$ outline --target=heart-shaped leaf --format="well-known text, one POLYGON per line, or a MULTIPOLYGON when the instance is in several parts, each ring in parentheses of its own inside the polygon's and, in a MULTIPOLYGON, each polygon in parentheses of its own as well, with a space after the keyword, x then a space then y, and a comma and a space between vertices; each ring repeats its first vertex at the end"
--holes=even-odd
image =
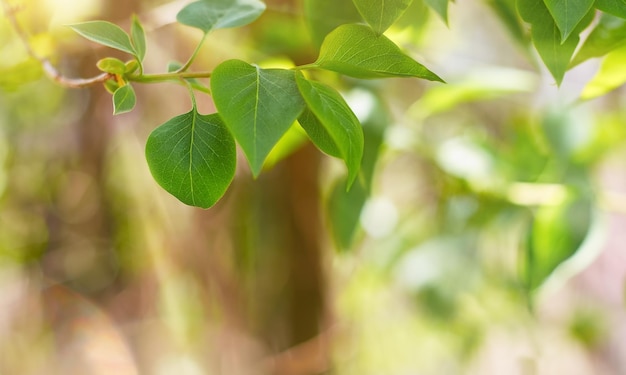
POLYGON ((277 69, 262 69, 239 60, 228 60, 216 67, 212 74, 211 81, 211 88, 215 104, 220 114, 243 150, 251 167, 254 177, 259 175, 265 159, 273 147, 294 122, 302 112, 305 106, 295 81, 295 73, 289 70, 277 69))
POLYGON ((234 176, 236 164, 236 152, 235 143, 231 135, 225 126, 220 116, 216 114, 200 115, 194 107, 190 112, 174 117, 154 130, 150 135, 146 144, 146 157, 151 172, 155 180, 167 191, 186 204, 203 208, 211 207, 221 198, 230 184, 234 176))
POLYGON ((121 87, 114 91, 113 97, 114 115, 130 112, 134 107, 136 103, 136 96, 134 90, 130 84, 127 84, 121 87))
POLYGON ((371 27, 379 34, 381 34, 399 18, 409 6, 413 0, 353 0, 354 3, 359 12, 371 27))
POLYGON ((594 0, 543 0, 557 26, 561 33, 561 41, 565 41, 571 34, 579 23, 591 9, 594 3, 594 0))
POLYGON ((256 0, 200 0, 187 5, 176 16, 178 22, 193 27, 198 28, 207 33, 215 29, 245 26, 258 18, 264 11, 266 7, 263 2, 256 0))
POLYGON ((338 27, 327 36, 322 44, 319 57, 315 64, 321 68, 337 72, 357 78, 411 77, 423 78, 428 80, 444 82, 438 76, 419 63, 403 53, 397 45, 383 35, 377 35, 375 31, 366 25, 349 24, 338 27))
POLYGON ((116 25, 106 21, 89 21, 68 26, 70 27, 79 34, 87 39, 95 42, 133 55, 137 55, 128 35, 126 32, 116 25))
POLYGON ((146 52, 146 40, 145 33, 144 29, 139 20, 137 16, 133 16, 131 27, 131 41, 137 54, 138 60, 143 62, 146 52))
POLYGON ((296 77, 298 87, 309 109, 306 116, 301 116, 300 123, 312 140, 321 150, 342 158, 345 162, 349 172, 348 181, 349 188, 357 177, 363 153, 363 132, 359 121, 342 97, 336 90, 324 84, 307 80, 300 72, 296 77))

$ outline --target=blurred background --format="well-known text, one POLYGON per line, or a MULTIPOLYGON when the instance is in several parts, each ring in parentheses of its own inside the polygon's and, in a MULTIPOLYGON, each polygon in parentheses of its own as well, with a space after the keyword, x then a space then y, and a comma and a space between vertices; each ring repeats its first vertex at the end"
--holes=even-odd
MULTIPOLYGON (((559 89, 530 46, 525 26, 516 19, 502 22, 513 1, 462 1, 450 4, 448 25, 421 0, 415 0, 403 17, 385 34, 403 49, 447 81, 447 85, 413 79, 355 80, 317 71, 314 77, 338 87, 363 124, 366 140, 362 182, 346 193, 344 164, 317 151, 296 131, 288 133, 275 149, 262 175, 255 181, 241 157, 235 181, 223 199, 208 211, 185 206, 160 188, 150 176, 143 152, 149 131, 191 107, 185 88, 175 84, 135 85, 139 102, 133 112, 113 117, 110 95, 100 85, 83 89, 64 89, 45 77, 38 61, 31 59, 4 13, 0 24, 0 373, 9 375, 62 374, 231 374, 521 374, 626 374, 626 319, 624 302, 626 267, 626 97, 621 69, 598 78, 599 58, 574 67, 559 89)), ((25 0, 8 2, 34 48, 68 77, 97 76, 96 62, 105 56, 128 57, 80 38, 64 25, 94 19, 110 20, 128 31, 132 14, 137 14, 146 27, 148 42, 146 72, 163 72, 171 60, 185 61, 201 37, 200 31, 175 23, 175 15, 187 2, 154 0, 25 0)), ((339 24, 361 20, 349 0, 266 0, 268 10, 251 26, 212 32, 192 70, 211 70, 224 59, 237 58, 267 66, 311 63, 325 34, 339 24)), ((210 96, 198 95, 201 113, 214 112, 210 96)))

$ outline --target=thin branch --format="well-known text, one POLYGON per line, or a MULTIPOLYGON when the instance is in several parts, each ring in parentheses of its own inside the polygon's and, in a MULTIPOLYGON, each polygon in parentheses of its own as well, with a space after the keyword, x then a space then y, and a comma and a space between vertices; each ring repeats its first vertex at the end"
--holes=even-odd
POLYGON ((48 59, 37 54, 30 45, 28 36, 17 20, 16 15, 17 9, 10 6, 6 0, 2 0, 3 9, 6 16, 29 56, 40 62, 44 71, 49 78, 60 85, 71 88, 81 88, 104 82, 105 81, 115 76, 109 73, 103 73, 97 76, 89 78, 69 78, 62 75, 48 59))

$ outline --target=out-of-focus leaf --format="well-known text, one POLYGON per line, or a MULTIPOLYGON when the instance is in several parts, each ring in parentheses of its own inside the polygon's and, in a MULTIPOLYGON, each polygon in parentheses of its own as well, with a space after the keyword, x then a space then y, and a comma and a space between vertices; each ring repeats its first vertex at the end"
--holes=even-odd
POLYGON ((327 34, 339 26, 345 24, 362 22, 363 20, 352 0, 304 0, 304 6, 305 18, 312 35, 313 41, 318 48, 322 43, 327 34))
POLYGON ((517 0, 488 0, 487 3, 494 11, 516 41, 525 46, 528 44, 529 38, 521 21, 517 13, 515 4, 517 0))
POLYGON ((626 0, 595 0, 595 7, 600 10, 604 12, 609 13, 622 18, 626 18, 626 0))
POLYGON ((29 59, 8 68, 4 68, 0 69, 0 89, 7 91, 13 91, 18 89, 21 85, 35 81, 41 78, 43 74, 43 70, 40 62, 34 59, 29 59))
POLYGON ((155 180, 167 191, 186 204, 203 208, 211 207, 221 198, 230 184, 234 176, 236 164, 236 153, 235 142, 218 114, 200 115, 194 107, 190 112, 174 117, 154 130, 150 135, 146 144, 146 157, 151 172, 155 180))
POLYGON ((426 4, 427 4, 436 12, 437 12, 447 26, 448 22, 448 10, 449 0, 425 0, 426 4))
POLYGON ((581 94, 581 99, 586 100, 595 98, 603 95, 623 85, 626 81, 626 70, 624 62, 626 61, 626 45, 609 53, 604 59, 598 72, 587 85, 586 85, 581 94))
POLYGON ((514 93, 527 92, 533 91, 538 83, 538 77, 534 74, 520 70, 497 68, 491 68, 483 70, 472 72, 466 77, 458 82, 447 85, 436 86, 430 89, 409 109, 409 113, 414 117, 422 119, 435 114, 447 111, 461 104, 470 102, 493 99, 514 93))
POLYGON ((220 114, 243 150, 255 176, 259 175, 265 159, 273 147, 283 135, 292 125, 305 108, 305 104, 298 90, 295 80, 295 74, 292 70, 274 69, 262 69, 239 60, 229 60, 220 64, 213 72, 211 80, 211 87, 215 104, 220 114))
POLYGON ((177 14, 176 18, 179 23, 194 27, 199 29, 206 33, 216 29, 238 27, 246 25, 254 21, 265 11, 266 7, 263 2, 256 0, 200 0, 187 5, 177 14))
POLYGON ((523 279, 529 290, 534 290, 543 284, 543 283, 557 267, 576 253, 588 233, 591 224, 592 216, 591 203, 587 200, 572 193, 571 197, 561 204, 554 206, 543 206, 537 210, 532 223, 526 248, 526 255, 523 267, 523 279))
POLYGON ((367 190, 359 183, 354 184, 350 190, 346 191, 345 187, 348 182, 347 178, 343 178, 336 182, 329 197, 328 204, 328 213, 334 239, 339 249, 343 251, 350 249, 359 225, 359 220, 362 208, 368 196, 367 190))
POLYGON ((533 43, 546 66, 556 81, 557 85, 560 85, 567 70, 572 56, 580 39, 578 35, 593 19, 593 11, 588 12, 578 24, 566 40, 562 41, 562 36, 553 18, 542 0, 517 0, 517 8, 520 15, 524 21, 531 24, 531 32, 533 43))
POLYGON ((565 41, 571 34, 586 15, 592 8, 595 0, 543 0, 550 13, 561 33, 561 41, 565 41))
POLYGON ((127 84, 117 89, 114 93, 113 97, 114 115, 130 112, 134 107, 136 103, 136 96, 134 90, 130 84, 127 84))
POLYGON ((127 33, 118 26, 106 21, 89 21, 68 26, 70 27, 79 34, 87 39, 106 46, 126 52, 133 55, 137 55, 136 51, 133 46, 127 33))
POLYGON ((603 14, 599 22, 587 38, 573 60, 571 66, 575 66, 591 58, 603 56, 626 43, 626 20, 609 14, 603 14))
POLYGON ((338 72, 352 77, 361 78, 408 77, 414 77, 443 82, 443 80, 425 67, 402 52, 399 47, 383 35, 378 36, 372 29, 364 25, 349 24, 340 26, 327 36, 322 45, 319 57, 315 64, 321 68, 338 72))
POLYGON ((339 93, 332 88, 321 83, 307 80, 300 72, 296 77, 296 82, 312 116, 308 116, 300 122, 315 144, 323 151, 339 151, 337 156, 345 161, 349 173, 348 182, 349 188, 356 179, 363 154, 363 133, 360 123, 350 108, 339 93), (315 136, 322 133, 322 137, 315 136))
POLYGON ((381 34, 398 19, 409 6, 412 0, 353 0, 356 7, 359 12, 371 27, 379 34, 381 34))

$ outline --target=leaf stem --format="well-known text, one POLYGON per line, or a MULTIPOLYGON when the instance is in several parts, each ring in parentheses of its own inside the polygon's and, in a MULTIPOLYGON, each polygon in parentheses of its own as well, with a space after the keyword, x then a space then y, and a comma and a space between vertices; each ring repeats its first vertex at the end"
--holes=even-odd
POLYGON ((195 96, 192 85, 190 82, 186 82, 186 85, 188 89, 191 98, 193 109, 196 110, 197 110, 197 105, 195 96))
POLYGON ((211 72, 206 71, 196 72, 180 72, 176 71, 176 72, 165 73, 151 74, 132 76, 128 77, 130 81, 144 83, 159 82, 175 80, 194 78, 210 78, 211 72))
POLYGON ((204 33, 202 37, 191 56, 190 57, 185 64, 176 71, 178 73, 182 73, 186 71, 191 65, 197 56, 208 34, 209 33, 204 33))

